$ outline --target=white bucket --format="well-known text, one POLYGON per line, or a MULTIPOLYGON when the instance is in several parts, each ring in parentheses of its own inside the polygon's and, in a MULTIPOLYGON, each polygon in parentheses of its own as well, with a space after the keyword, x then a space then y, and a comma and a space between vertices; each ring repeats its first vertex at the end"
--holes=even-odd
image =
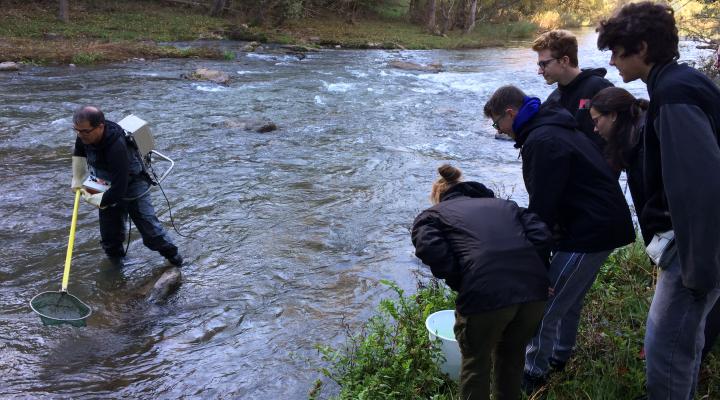
POLYGON ((449 375, 454 380, 458 380, 460 371, 461 359, 460 349, 455 337, 453 328, 455 323, 455 310, 442 310, 429 315, 425 323, 431 341, 435 341, 439 337, 441 341, 441 350, 446 360, 440 366, 441 371, 449 375))

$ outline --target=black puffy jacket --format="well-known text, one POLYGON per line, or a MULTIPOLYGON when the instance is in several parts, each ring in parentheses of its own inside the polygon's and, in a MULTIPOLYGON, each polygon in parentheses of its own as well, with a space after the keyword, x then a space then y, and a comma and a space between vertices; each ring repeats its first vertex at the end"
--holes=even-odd
POLYGON ((521 147, 523 176, 529 196, 529 210, 539 216, 552 230, 557 243, 557 250, 564 251, 588 253, 610 250, 629 244, 634 240, 634 230, 629 209, 615 175, 602 155, 586 136, 575 129, 576 122, 572 115, 555 102, 547 102, 542 104, 538 112, 516 132, 516 147, 521 147))
POLYGON ((581 70, 581 73, 566 85, 559 85, 548 97, 547 101, 556 101, 560 104, 574 116, 578 124, 578 129, 584 133, 601 149, 605 147, 605 142, 603 138, 594 132, 594 125, 591 117, 589 113, 590 105, 590 100, 602 89, 613 86, 611 82, 604 78, 607 72, 606 68, 590 68, 581 70))
POLYGON ((415 219, 412 231, 412 241, 416 249, 416 256, 431 268, 433 275, 446 281, 449 287, 458 292, 456 308, 463 316, 502 308, 510 305, 547 299, 549 283, 547 272, 547 261, 552 237, 547 227, 540 219, 512 201, 494 198, 493 192, 476 182, 463 182, 454 186, 444 194, 440 203, 424 211, 415 219))

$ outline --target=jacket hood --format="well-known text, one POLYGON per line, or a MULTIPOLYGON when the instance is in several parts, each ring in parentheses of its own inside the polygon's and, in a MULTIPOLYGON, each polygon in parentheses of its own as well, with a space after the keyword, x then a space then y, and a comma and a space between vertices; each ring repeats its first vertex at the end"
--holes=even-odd
POLYGON ((576 77, 571 82, 566 85, 562 85, 558 84, 558 89, 561 91, 572 91, 576 87, 582 84, 583 81, 590 77, 595 76, 599 77, 604 78, 608 71, 604 68, 588 68, 586 69, 582 69, 580 74, 576 77))
POLYGON ((102 139, 95 147, 99 149, 105 148, 115 143, 119 138, 124 137, 125 133, 123 128, 116 123, 111 121, 106 120, 102 139))
POLYGON ((515 147, 518 148, 522 147, 532 130, 542 126, 557 126, 573 130, 577 129, 577 123, 575 118, 561 105, 554 101, 547 101, 540 106, 536 115, 521 127, 519 132, 516 132, 516 142, 515 147))
POLYGON ((462 196, 477 198, 495 198, 494 192, 482 184, 474 181, 469 181, 467 182, 461 182, 455 185, 443 194, 440 200, 442 202, 454 198, 462 196))

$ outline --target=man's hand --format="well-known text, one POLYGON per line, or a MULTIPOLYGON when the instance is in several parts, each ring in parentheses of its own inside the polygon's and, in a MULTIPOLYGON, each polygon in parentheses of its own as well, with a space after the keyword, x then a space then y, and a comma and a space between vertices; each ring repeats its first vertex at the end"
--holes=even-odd
POLYGON ((73 191, 80 190, 85 179, 87 175, 87 162, 85 157, 72 156, 72 175, 71 188, 73 191))
POLYGON ((91 204, 101 209, 107 208, 105 207, 101 207, 102 198, 104 194, 105 193, 100 193, 92 194, 83 188, 80 190, 82 194, 83 199, 90 204, 91 204))

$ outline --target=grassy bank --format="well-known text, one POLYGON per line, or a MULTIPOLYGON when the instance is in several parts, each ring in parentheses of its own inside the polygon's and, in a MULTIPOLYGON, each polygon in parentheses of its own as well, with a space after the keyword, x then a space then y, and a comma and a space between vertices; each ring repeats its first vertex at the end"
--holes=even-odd
MULTIPOLYGON (((533 397, 552 399, 633 399, 643 394, 644 378, 644 363, 642 349, 645 321, 653 292, 654 272, 648 261, 641 244, 636 243, 614 253, 605 264, 597 280, 586 298, 578 339, 577 351, 564 372, 553 375, 545 391, 533 397)), ((429 398, 440 400, 456 398, 457 388, 454 382, 448 381, 430 361, 438 357, 437 351, 428 340, 423 320, 432 312, 453 307, 453 294, 442 286, 432 283, 419 289, 416 295, 407 296, 396 288, 396 300, 383 300, 377 313, 360 332, 350 336, 346 345, 340 349, 321 347, 321 354, 325 363, 324 374, 340 385, 339 399, 404 399, 429 398)), ((720 344, 703 364, 697 399, 720 399, 720 344)), ((311 392, 311 397, 316 397, 323 389, 319 383, 311 392)))
POLYGON ((256 40, 287 44, 298 44, 350 48, 397 48, 420 49, 443 48, 472 48, 501 45, 509 39, 528 37, 535 33, 536 25, 526 22, 479 25, 473 33, 466 35, 454 31, 444 36, 430 35, 422 27, 408 23, 402 16, 378 14, 372 18, 360 19, 351 24, 341 18, 330 16, 296 20, 279 27, 246 27, 241 16, 232 15, 221 18, 209 17, 205 10, 139 0, 119 1, 71 1, 70 22, 65 24, 56 18, 56 1, 27 2, 17 0, 3 4, 3 12, 0 16, 0 61, 29 61, 41 64, 54 63, 88 63, 120 61, 130 58, 186 57, 223 58, 223 53, 211 49, 195 48, 181 51, 167 46, 159 46, 157 42, 188 41, 199 39, 223 39, 256 40))

